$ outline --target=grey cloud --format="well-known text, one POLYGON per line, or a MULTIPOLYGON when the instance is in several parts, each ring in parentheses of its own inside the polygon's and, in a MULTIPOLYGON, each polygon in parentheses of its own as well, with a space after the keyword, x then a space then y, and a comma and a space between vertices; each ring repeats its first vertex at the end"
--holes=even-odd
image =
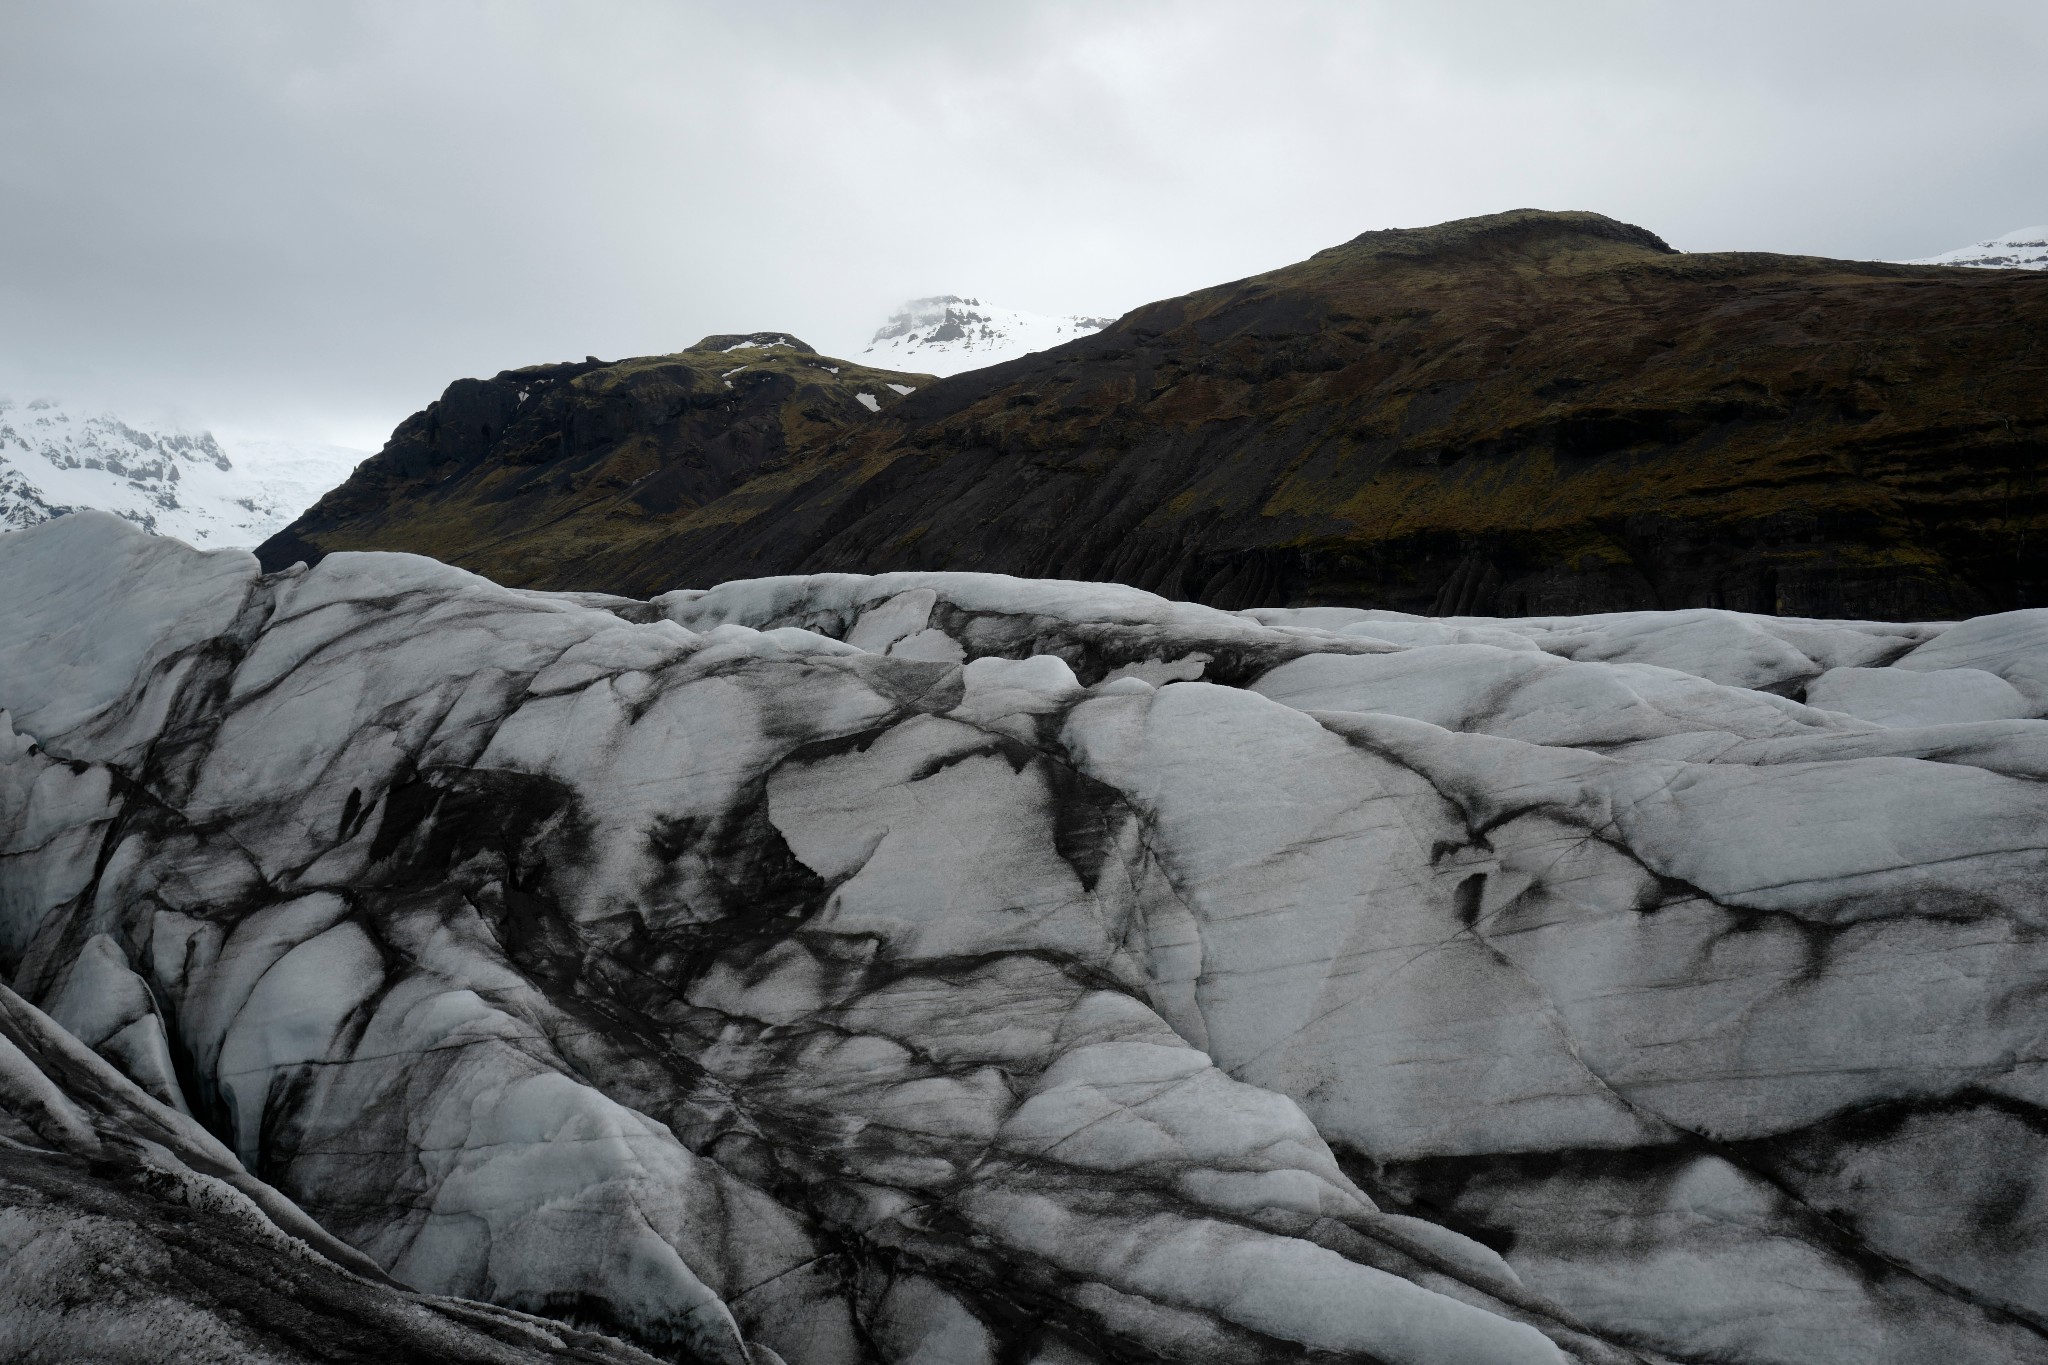
POLYGON ((1362 230, 1527 205, 1592 208, 1645 224, 1681 246, 1907 257, 2048 218, 2048 11, 2037 4, 1213 3, 942 5, 587 3, 269 4, 256 1, 5 3, 0 19, 0 386, 87 392, 178 409, 193 420, 370 439, 457 375, 552 358, 671 350, 709 332, 787 327, 828 348, 847 350, 901 297, 957 290, 1049 312, 1107 312, 1287 262, 1362 230))

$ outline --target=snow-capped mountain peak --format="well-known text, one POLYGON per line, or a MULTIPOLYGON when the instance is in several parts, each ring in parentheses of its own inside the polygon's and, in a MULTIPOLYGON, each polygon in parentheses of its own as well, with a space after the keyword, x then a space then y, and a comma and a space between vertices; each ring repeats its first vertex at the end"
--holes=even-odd
POLYGON ((1966 247, 1903 263, 1931 265, 1960 265, 1984 268, 2048 270, 2048 225, 2020 229, 1966 247))
POLYGON ((891 315, 860 354, 862 361, 878 367, 942 375, 985 367, 1057 345, 1108 326, 1114 319, 1076 315, 1057 317, 985 304, 977 298, 943 295, 909 301, 891 315))
POLYGON ((171 535, 203 548, 253 547, 290 521, 349 474, 365 452, 332 445, 279 440, 222 442, 209 432, 134 423, 110 414, 81 413, 46 398, 21 403, 0 396, 0 531, 19 530, 76 509, 97 508, 111 512, 153 533, 171 535))

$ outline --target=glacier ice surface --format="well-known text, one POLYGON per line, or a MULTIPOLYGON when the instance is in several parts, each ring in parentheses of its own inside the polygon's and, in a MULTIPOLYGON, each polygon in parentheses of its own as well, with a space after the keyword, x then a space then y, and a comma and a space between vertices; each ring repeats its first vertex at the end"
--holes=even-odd
MULTIPOLYGON (((626 599, 514 591, 416 556, 344 553, 280 575, 81 513, 0 540, 0 968, 90 1062, 0 1064, 0 1109, 78 1148, 108 1123, 76 1090, 106 1091, 272 1201, 264 1215, 407 1287, 617 1334, 670 1359, 793 1364, 986 1361, 1787 1362, 2048 1361, 2048 1084, 2037 1004, 2048 973, 2048 611, 1948 623, 1824 622, 1698 611, 1485 621, 1318 607, 1226 613, 1115 586, 949 573, 799 576, 626 599)), ((0 1232, 50 1217, 13 1183, 0 1232)), ((0 1296, 43 1282, 20 1254, 0 1262, 0 1296)))

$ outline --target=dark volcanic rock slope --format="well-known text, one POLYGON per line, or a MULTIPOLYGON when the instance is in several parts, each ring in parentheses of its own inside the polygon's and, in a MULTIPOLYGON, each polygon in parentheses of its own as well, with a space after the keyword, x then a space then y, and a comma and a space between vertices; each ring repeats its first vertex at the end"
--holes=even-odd
MULTIPOLYGON (((128 1110, 189 1108, 245 1166, 403 1284, 612 1329, 669 1358, 732 1365, 1566 1365, 1905 1365, 2048 1360, 2048 1092, 2039 1004, 2048 975, 2048 611, 1925 626, 1793 620, 1708 611, 1453 624, 1333 608, 1225 613, 1121 587, 962 574, 769 578, 640 601, 514 591, 414 556, 346 554, 276 576, 88 513, 1 539, 0 964, 21 994, 131 1077, 128 1110)), ((44 1215, 37 1192, 0 1182, 0 1233, 44 1215)), ((73 1160, 66 1199, 100 1199, 103 1176, 73 1160)))
MULTIPOLYGON (((666 513, 660 531, 516 578, 524 584, 643 593, 767 572, 967 568, 1119 582, 1226 607, 1285 602, 1370 605, 1444 614, 1703 606, 1904 620, 2048 602, 2040 463, 2048 436, 2048 276, 1750 254, 1676 254, 1648 232, 1591 214, 1523 211, 1418 230, 1369 233, 1296 266, 1139 309, 1097 336, 923 389, 880 419, 831 435, 711 502, 666 513)), ((367 488, 320 509, 263 555, 276 568, 314 544, 413 549, 492 572, 500 562, 459 541, 414 533, 411 510, 367 488)), ((540 504, 513 534, 546 538, 540 504)))
POLYGON ((711 335, 680 354, 617 361, 540 365, 452 383, 438 401, 401 424, 381 452, 259 551, 279 567, 341 549, 397 549, 427 554, 512 584, 553 586, 581 580, 591 559, 629 555, 650 538, 664 535, 675 516, 710 504, 795 448, 862 423, 934 377, 879 370, 821 356, 788 333, 711 335))

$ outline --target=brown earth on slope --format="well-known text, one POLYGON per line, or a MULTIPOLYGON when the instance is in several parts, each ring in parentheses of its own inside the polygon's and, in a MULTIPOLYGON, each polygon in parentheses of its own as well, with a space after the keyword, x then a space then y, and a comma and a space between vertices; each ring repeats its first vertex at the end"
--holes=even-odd
MULTIPOLYGON (((818 427, 708 496, 644 512, 634 535, 564 544, 555 503, 536 492, 489 546, 436 533, 420 509, 487 506, 500 455, 482 451, 439 482, 342 488, 260 552, 272 567, 334 548, 417 549, 520 585, 643 593, 765 574, 822 570, 967 569, 1121 582, 1222 607, 1325 603, 1458 615, 1709 606, 1804 615, 1936 618, 2048 602, 2048 505, 2040 475, 2048 438, 2048 276, 1742 253, 1678 254, 1649 232, 1592 214, 1520 211, 1415 230, 1372 232, 1288 268, 1140 308, 1103 332, 992 368, 926 384, 876 418, 818 427)), ((544 464, 523 487, 575 473, 544 464)))
POLYGON ((632 554, 670 533, 678 517, 703 508, 795 449, 861 425, 935 377, 874 369, 824 357, 786 332, 711 335, 681 354, 623 360, 539 365, 452 383, 437 402, 402 422, 382 451, 257 552, 267 566, 280 567, 338 550, 401 550, 430 555, 514 586, 579 586, 593 560, 632 554))

